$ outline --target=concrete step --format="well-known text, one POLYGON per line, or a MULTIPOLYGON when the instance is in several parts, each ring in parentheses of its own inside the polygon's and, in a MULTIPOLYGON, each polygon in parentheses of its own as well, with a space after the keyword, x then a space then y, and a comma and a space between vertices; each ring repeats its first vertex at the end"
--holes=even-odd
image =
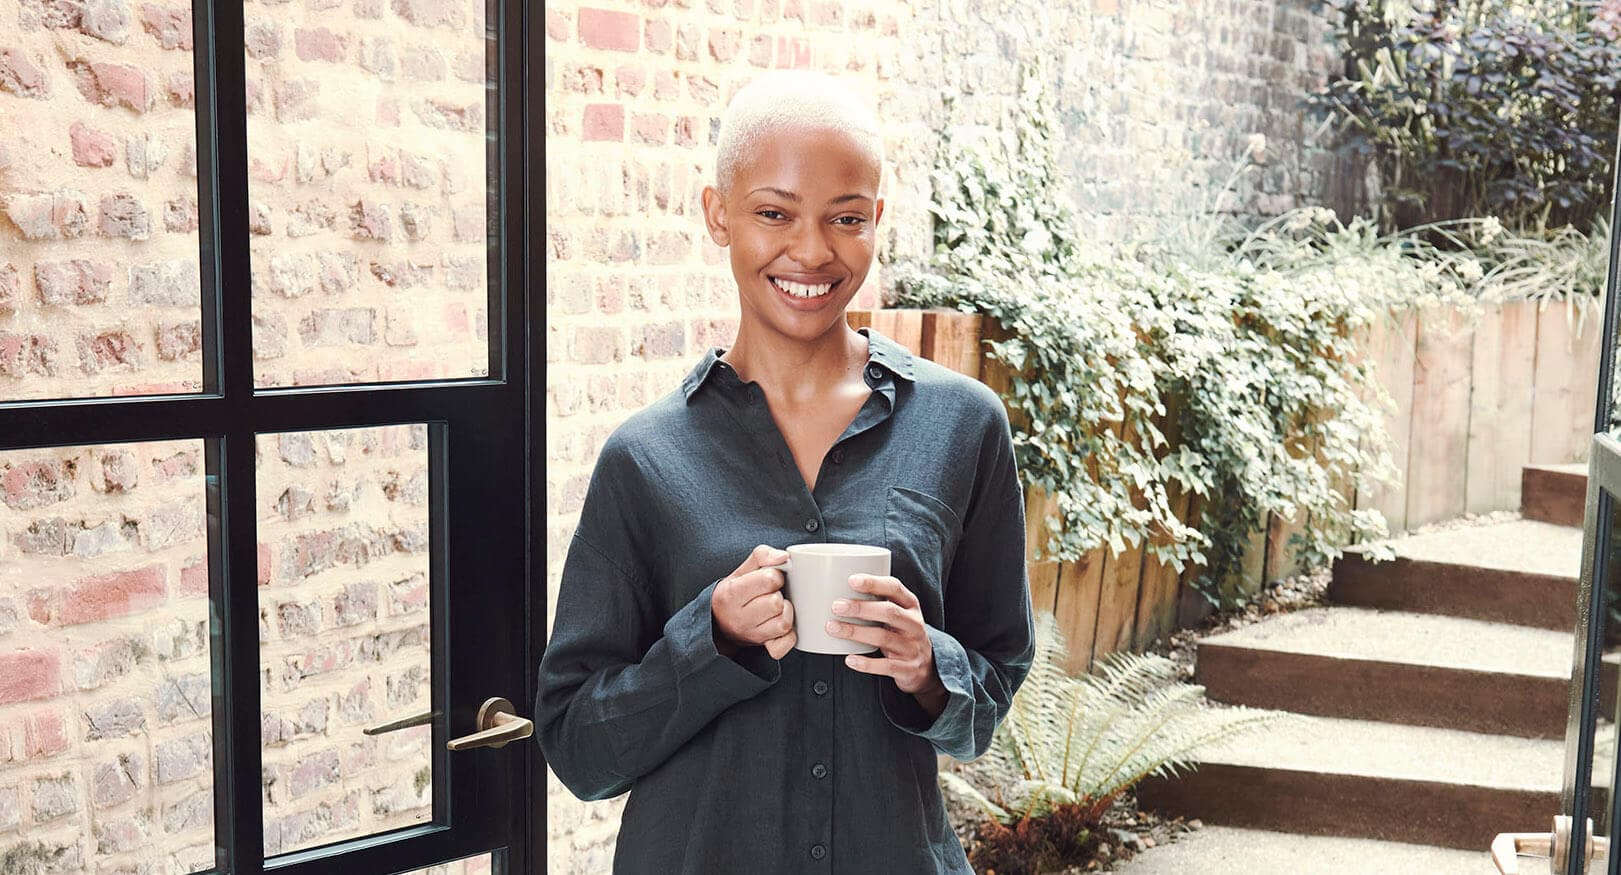
POLYGON ((1573 463, 1558 465, 1527 465, 1522 468, 1522 485, 1521 514, 1527 519, 1580 528, 1583 524, 1587 483, 1587 463, 1573 463))
POLYGON ((1199 750, 1200 766, 1175 778, 1150 777, 1137 785, 1138 801, 1145 808, 1215 824, 1314 835, 1330 835, 1474 850, 1486 849, 1497 832, 1538 830, 1559 811, 1564 742, 1366 721, 1298 715, 1274 725, 1199 750))
MULTIPOLYGON (((1203 829, 1178 835, 1174 842, 1149 849, 1113 869, 1121 875, 1414 875, 1496 875, 1488 849, 1465 850, 1365 839, 1303 835, 1219 826, 1207 826, 1203 829)), ((1532 872, 1535 860, 1523 859, 1522 871, 1532 872)), ((1523 831, 1538 829, 1534 823, 1523 831)))
POLYGON ((1334 603, 1399 611, 1445 615, 1572 632, 1575 626, 1577 585, 1581 561, 1581 529, 1530 520, 1511 521, 1453 528, 1392 539, 1395 560, 1375 563, 1368 558, 1369 545, 1352 546, 1335 562, 1328 595, 1334 603))
MULTIPOLYGON (((1446 616, 1340 606, 1300 610, 1199 640, 1195 675, 1211 700, 1300 713, 1554 739, 1564 738, 1574 642, 1570 633, 1446 616)), ((1604 690, 1613 703, 1618 656, 1606 656, 1604 690)), ((1604 713, 1614 713, 1608 701, 1604 713)))

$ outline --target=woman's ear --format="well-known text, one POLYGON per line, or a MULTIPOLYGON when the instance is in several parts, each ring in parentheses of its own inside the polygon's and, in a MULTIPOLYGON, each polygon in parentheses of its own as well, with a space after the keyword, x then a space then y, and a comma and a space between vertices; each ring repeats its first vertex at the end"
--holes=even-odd
POLYGON ((873 222, 875 227, 880 221, 884 211, 885 201, 884 197, 878 197, 875 202, 875 212, 873 222))
POLYGON ((729 245, 729 231, 727 227, 727 218, 723 198, 713 186, 706 186, 701 193, 702 208, 706 225, 712 239, 717 245, 724 248, 729 245))

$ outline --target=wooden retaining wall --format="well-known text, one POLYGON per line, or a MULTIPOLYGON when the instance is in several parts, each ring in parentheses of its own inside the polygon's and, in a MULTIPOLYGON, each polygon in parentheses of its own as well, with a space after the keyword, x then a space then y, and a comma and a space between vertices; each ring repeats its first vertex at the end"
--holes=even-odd
MULTIPOLYGON (((1521 465, 1583 460, 1590 435, 1598 365, 1598 311, 1589 304, 1580 320, 1568 305, 1519 301, 1488 307, 1473 326, 1451 310, 1396 314, 1374 326, 1362 343, 1397 408, 1387 418, 1403 486, 1354 496, 1357 507, 1380 508, 1394 533, 1463 514, 1518 508, 1521 465)), ((1028 569, 1034 607, 1053 612, 1068 643, 1071 672, 1086 672, 1100 656, 1123 649, 1139 650, 1208 614, 1209 608, 1188 582, 1195 569, 1180 573, 1133 549, 1115 557, 1102 547, 1073 562, 1029 561, 1028 569)), ((1012 382, 1007 369, 984 355, 982 340, 1007 337, 993 320, 952 310, 849 310, 852 326, 870 325, 924 357, 1006 392, 1012 382)), ((1253 539, 1245 556, 1243 586, 1248 592, 1297 570, 1284 545, 1298 526, 1276 517, 1253 539)), ((1046 538, 1042 524, 1051 511, 1041 489, 1026 491, 1027 556, 1046 538)), ((1174 503, 1182 520, 1199 513, 1191 496, 1178 496, 1174 503)), ((1176 411, 1159 424, 1175 444, 1176 411)))

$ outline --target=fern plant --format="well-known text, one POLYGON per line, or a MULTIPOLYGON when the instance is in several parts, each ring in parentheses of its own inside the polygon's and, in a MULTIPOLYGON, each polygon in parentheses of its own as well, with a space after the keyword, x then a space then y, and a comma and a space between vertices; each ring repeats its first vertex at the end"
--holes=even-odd
POLYGON ((1196 749, 1296 715, 1241 707, 1211 708, 1202 702, 1204 687, 1178 681, 1176 663, 1162 656, 1124 652, 1105 657, 1094 674, 1075 678, 1066 672, 1067 646, 1051 611, 1036 613, 1036 656, 985 756, 938 776, 944 792, 972 804, 988 816, 979 833, 984 845, 975 861, 998 870, 1080 862, 1094 830, 1117 797, 1149 775, 1172 776, 1197 766, 1196 749))

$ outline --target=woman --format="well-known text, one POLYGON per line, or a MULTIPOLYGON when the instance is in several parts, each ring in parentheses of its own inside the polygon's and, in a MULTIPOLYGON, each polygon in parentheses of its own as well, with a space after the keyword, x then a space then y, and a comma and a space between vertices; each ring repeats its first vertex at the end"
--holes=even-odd
POLYGON ((582 800, 630 793, 618 838, 615 873, 970 873, 970 867, 945 815, 936 779, 938 753, 968 760, 984 753, 1034 655, 1022 498, 1006 414, 998 396, 982 384, 920 358, 874 330, 851 331, 844 313, 872 266, 881 213, 882 145, 875 117, 834 78, 812 73, 772 73, 741 89, 723 118, 715 183, 702 194, 711 239, 728 250, 742 305, 738 334, 732 348, 707 350, 677 390, 627 419, 603 444, 564 568, 553 633, 542 660, 536 712, 538 742, 559 779, 582 800), (851 600, 842 614, 881 625, 829 624, 829 632, 878 647, 878 654, 842 657, 794 650, 793 606, 782 597, 784 546, 813 541, 876 544, 892 550, 892 576, 855 576, 850 585, 881 600, 851 600))

